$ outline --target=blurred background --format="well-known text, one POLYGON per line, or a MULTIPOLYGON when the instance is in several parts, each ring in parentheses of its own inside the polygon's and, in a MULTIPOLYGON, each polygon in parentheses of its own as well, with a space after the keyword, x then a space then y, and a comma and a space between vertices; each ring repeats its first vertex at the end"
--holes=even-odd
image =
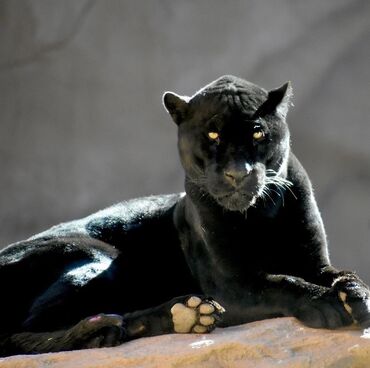
POLYGON ((370 50, 370 2, 366 0, 235 0, 227 2, 223 0, 184 1, 178 0, 136 1, 120 0, 1 0, 0 8, 0 247, 29 236, 59 222, 81 217, 125 199, 145 195, 183 191, 183 173, 178 160, 176 145, 176 128, 161 105, 162 92, 168 90, 190 95, 205 84, 224 74, 234 74, 270 89, 290 79, 294 89, 294 106, 288 115, 294 151, 310 174, 328 234, 332 261, 337 267, 356 270, 369 284, 370 280, 370 50))

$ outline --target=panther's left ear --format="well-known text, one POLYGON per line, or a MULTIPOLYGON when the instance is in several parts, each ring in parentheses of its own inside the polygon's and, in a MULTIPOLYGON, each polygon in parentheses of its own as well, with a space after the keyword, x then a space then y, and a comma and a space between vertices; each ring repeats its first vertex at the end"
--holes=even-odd
POLYGON ((176 124, 180 125, 185 118, 187 114, 188 108, 188 104, 190 97, 177 95, 176 93, 170 92, 165 92, 162 99, 164 106, 169 113, 176 124))
POLYGON ((266 101, 259 107, 255 113, 255 117, 261 117, 267 115, 276 113, 285 119, 288 112, 291 98, 293 94, 292 89, 291 82, 286 82, 285 84, 278 88, 268 92, 268 97, 266 101))

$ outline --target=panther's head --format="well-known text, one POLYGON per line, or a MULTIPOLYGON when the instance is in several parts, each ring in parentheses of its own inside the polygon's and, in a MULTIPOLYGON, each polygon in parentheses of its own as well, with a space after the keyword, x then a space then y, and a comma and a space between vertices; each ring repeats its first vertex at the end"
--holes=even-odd
POLYGON ((181 96, 171 92, 166 92, 163 97, 164 105, 178 126, 178 144, 181 161, 186 173, 187 179, 198 186, 201 190, 210 194, 220 205, 229 210, 245 212, 260 197, 268 193, 269 184, 284 186, 286 169, 289 152, 289 131, 285 120, 292 91, 289 82, 279 88, 269 92, 258 86, 234 76, 223 76, 203 88, 191 97, 181 96))

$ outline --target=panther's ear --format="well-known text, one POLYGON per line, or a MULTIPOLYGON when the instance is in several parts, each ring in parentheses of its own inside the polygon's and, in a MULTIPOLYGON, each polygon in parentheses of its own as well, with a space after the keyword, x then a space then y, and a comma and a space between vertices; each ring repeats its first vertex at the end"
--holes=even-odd
POLYGON ((290 82, 286 82, 285 84, 278 88, 268 92, 268 97, 266 101, 259 107, 255 113, 255 118, 260 117, 271 114, 277 113, 285 119, 289 109, 290 102, 292 95, 292 88, 290 82))
POLYGON ((169 113, 176 124, 179 125, 185 118, 187 114, 189 97, 177 95, 176 93, 170 92, 165 92, 163 96, 163 104, 166 109, 169 113))

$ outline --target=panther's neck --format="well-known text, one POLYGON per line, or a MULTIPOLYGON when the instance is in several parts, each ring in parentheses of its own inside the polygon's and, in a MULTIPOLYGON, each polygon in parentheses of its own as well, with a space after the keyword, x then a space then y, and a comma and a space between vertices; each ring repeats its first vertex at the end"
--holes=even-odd
POLYGON ((193 182, 189 178, 185 178, 185 189, 187 196, 185 204, 186 203, 188 215, 190 212, 196 218, 202 220, 202 222, 212 221, 212 223, 216 225, 217 223, 224 224, 226 219, 230 218, 240 218, 240 220, 244 220, 246 216, 246 213, 228 211, 215 201, 211 195, 202 188, 193 182))
POLYGON ((192 271, 200 281, 203 288, 207 285, 208 279, 204 281, 204 268, 199 269, 198 264, 195 260, 201 256, 207 259, 207 267, 209 267, 217 265, 217 272, 229 275, 233 272, 239 263, 239 253, 236 249, 240 246, 240 239, 244 238, 241 234, 246 227, 247 220, 246 215, 240 212, 233 211, 229 211, 222 207, 207 193, 191 181, 186 180, 185 188, 187 195, 183 198, 182 207, 182 217, 186 223, 186 226, 181 226, 182 236, 182 246, 184 251, 188 258, 188 262, 192 271), (222 265, 218 260, 222 259, 222 265))
POLYGON ((223 228, 229 223, 233 226, 237 223, 241 224, 249 219, 256 217, 273 217, 277 214, 284 203, 282 198, 278 192, 274 191, 269 194, 269 201, 259 198, 254 205, 248 208, 245 212, 229 211, 223 207, 207 192, 188 178, 185 178, 185 189, 186 193, 185 204, 188 221, 193 223, 197 221, 206 225, 211 223, 213 228, 217 228, 219 226, 223 228))

